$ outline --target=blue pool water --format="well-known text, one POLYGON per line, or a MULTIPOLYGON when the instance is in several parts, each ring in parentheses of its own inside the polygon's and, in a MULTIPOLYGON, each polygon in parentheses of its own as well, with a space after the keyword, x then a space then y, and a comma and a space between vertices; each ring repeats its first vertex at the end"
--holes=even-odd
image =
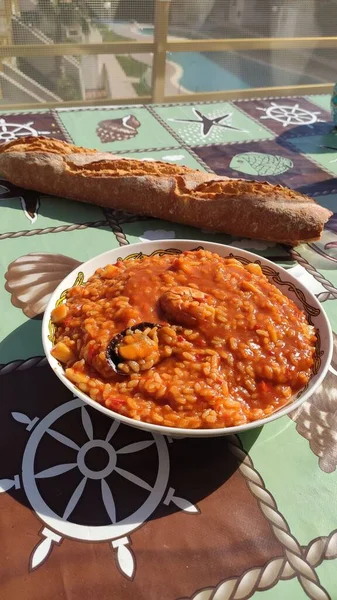
POLYGON ((143 35, 149 35, 153 36, 154 32, 154 27, 142 27, 139 29, 139 33, 141 33, 143 35))
POLYGON ((223 90, 244 89, 255 87, 262 87, 316 83, 317 81, 312 77, 269 65, 243 56, 237 53, 210 53, 206 54, 189 52, 178 52, 167 55, 169 60, 176 63, 182 67, 183 71, 180 82, 183 87, 192 92, 203 92, 223 90))
POLYGON ((181 52, 169 53, 168 60, 176 63, 182 67, 183 73, 180 79, 181 85, 189 91, 198 92, 214 91, 218 90, 245 89, 251 87, 250 84, 241 77, 233 73, 229 70, 218 64, 206 56, 200 53, 181 52))

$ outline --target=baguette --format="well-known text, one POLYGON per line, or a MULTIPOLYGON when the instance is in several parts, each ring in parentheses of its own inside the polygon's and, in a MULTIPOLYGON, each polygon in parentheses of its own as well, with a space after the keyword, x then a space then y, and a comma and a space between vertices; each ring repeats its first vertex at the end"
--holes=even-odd
POLYGON ((156 161, 150 162, 124 158, 80 147, 50 138, 28 136, 0 146, 0 171, 4 177, 17 186, 47 194, 157 218, 233 235, 294 245, 319 239, 325 223, 333 213, 316 203, 313 199, 279 185, 241 179, 231 179, 193 170, 187 167, 156 161))

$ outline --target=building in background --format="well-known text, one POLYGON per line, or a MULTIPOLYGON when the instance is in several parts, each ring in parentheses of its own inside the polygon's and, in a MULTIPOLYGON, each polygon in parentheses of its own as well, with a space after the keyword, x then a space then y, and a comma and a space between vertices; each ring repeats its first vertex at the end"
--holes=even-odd
POLYGON ((102 43, 103 39, 99 29, 81 7, 71 1, 52 2, 48 0, 0 0, 0 45, 41 45, 41 54, 37 56, 20 56, 13 58, 7 58, 0 60, 0 102, 18 104, 32 102, 37 103, 103 99, 111 96, 111 90, 107 63, 116 60, 113 56, 92 55, 80 57, 70 56, 45 56, 42 46, 57 43, 102 43))

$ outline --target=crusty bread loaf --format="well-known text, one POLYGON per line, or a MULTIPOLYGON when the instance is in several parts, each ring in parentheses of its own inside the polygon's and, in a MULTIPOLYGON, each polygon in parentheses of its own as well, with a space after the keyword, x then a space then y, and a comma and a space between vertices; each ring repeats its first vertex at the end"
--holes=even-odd
POLYGON ((124 158, 79 147, 55 139, 29 136, 0 146, 0 171, 10 182, 27 189, 33 189, 39 192, 158 218, 234 235, 291 244, 319 239, 325 223, 332 213, 308 197, 284 187, 263 182, 224 178, 190 169, 186 167, 160 162, 150 162, 124 158))

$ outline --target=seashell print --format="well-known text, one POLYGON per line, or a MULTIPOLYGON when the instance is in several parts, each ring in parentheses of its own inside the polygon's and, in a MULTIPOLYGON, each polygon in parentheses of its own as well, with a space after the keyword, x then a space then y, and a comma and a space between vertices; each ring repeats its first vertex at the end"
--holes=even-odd
POLYGON ((128 115, 121 118, 105 120, 99 122, 96 131, 96 133, 102 143, 110 143, 116 141, 121 141, 131 139, 137 135, 138 131, 137 131, 141 124, 133 115, 128 115))
POLYGON ((337 213, 336 213, 332 215, 328 221, 325 226, 325 228, 337 234, 337 213))
MULTIPOLYGON (((337 242, 336 231, 331 227, 325 227, 321 239, 310 243, 309 246, 313 251, 323 257, 325 261, 332 263, 337 263, 337 242)), ((331 266, 327 266, 321 268, 331 268, 331 266)))
MULTIPOLYGON (((325 224, 325 228, 334 233, 337 234, 337 214, 333 214, 326 225, 325 224)), ((337 240, 335 241, 331 241, 325 244, 324 249, 326 250, 337 249, 337 240)))
POLYGON ((319 459, 318 463, 321 470, 327 473, 331 473, 335 471, 337 466, 337 335, 333 333, 333 356, 331 365, 327 374, 322 384, 311 398, 306 402, 296 411, 289 414, 290 418, 296 422, 296 430, 303 437, 308 440, 312 451, 319 459))
POLYGON ((254 152, 248 152, 240 154, 233 157, 229 165, 231 169, 248 175, 269 176, 275 176, 285 172, 293 167, 293 162, 289 159, 283 156, 254 152))
POLYGON ((14 306, 22 309, 23 313, 29 318, 33 318, 43 313, 52 293, 59 283, 74 269, 81 263, 75 259, 59 254, 37 253, 31 253, 20 257, 11 263, 8 267, 5 277, 6 281, 5 288, 11 295, 11 301, 14 306))
POLYGON ((325 244, 324 249, 326 250, 337 249, 337 241, 333 241, 331 242, 327 242, 329 243, 325 244))

